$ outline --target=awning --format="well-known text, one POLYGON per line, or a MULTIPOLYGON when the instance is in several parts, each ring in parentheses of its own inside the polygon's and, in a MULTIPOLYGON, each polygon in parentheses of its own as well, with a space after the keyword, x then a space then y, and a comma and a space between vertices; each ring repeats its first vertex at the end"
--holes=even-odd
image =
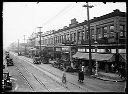
POLYGON ((121 60, 122 62, 126 62, 126 54, 122 54, 124 53, 120 54, 122 58, 121 60))
MULTIPOLYGON (((107 61, 110 60, 111 62, 113 55, 114 54, 103 54, 95 53, 91 53, 92 57, 92 60, 102 61, 107 60, 107 61)), ((89 53, 83 53, 77 52, 74 56, 73 54, 73 58, 85 59, 89 60, 89 53)))

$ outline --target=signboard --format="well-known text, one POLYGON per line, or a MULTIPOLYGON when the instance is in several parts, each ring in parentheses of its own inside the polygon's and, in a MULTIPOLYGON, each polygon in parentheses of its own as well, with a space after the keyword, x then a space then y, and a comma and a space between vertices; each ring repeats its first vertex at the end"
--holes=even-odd
POLYGON ((61 51, 61 48, 56 48, 56 51, 61 51))

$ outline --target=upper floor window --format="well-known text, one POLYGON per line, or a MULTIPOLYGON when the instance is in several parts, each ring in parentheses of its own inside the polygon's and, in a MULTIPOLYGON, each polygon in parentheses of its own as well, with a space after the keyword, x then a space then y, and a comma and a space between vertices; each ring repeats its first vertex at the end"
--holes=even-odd
POLYGON ((66 40, 70 41, 68 40, 70 40, 70 35, 68 33, 66 36, 66 40))
POLYGON ((110 37, 114 37, 115 35, 114 29, 114 25, 111 25, 110 28, 110 37))
POLYGON ((92 37, 90 38, 94 39, 95 37, 94 33, 94 29, 91 29, 91 33, 92 37))
POLYGON ((86 34, 88 40, 89 38, 89 33, 87 29, 86 34))
POLYGON ((78 40, 80 40, 81 34, 80 36, 80 32, 78 32, 78 40))
POLYGON ((125 27, 125 25, 120 25, 120 35, 121 37, 126 36, 125 27))
POLYGON ((82 40, 84 40, 85 36, 85 32, 83 30, 82 32, 82 40))
POLYGON ((102 38, 102 33, 100 32, 102 32, 100 28, 97 28, 97 38, 102 38))
POLYGON ((107 37, 107 26, 103 27, 103 36, 106 37, 107 37))

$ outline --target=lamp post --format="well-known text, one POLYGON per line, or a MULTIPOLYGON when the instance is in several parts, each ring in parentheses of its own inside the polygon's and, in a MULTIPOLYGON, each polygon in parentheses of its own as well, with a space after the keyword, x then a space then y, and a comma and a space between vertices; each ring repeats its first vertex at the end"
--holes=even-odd
POLYGON ((38 32, 40 37, 40 42, 39 40, 40 46, 40 54, 39 54, 41 58, 41 32, 42 34, 41 29, 43 27, 36 27, 40 29, 40 32, 38 32))
POLYGON ((88 22, 87 20, 88 25, 87 23, 88 27, 89 39, 89 73, 91 76, 92 72, 92 64, 91 59, 92 61, 91 48, 91 42, 90 35, 91 37, 90 32, 90 27, 89 14, 89 8, 92 8, 94 6, 89 6, 87 1, 87 5, 83 5, 83 7, 87 7, 87 16, 88 22))
MULTIPOLYGON (((97 77, 98 73, 98 63, 96 59, 96 67, 95 74, 97 77)), ((93 42, 95 43, 95 53, 97 53, 97 41, 93 42)))

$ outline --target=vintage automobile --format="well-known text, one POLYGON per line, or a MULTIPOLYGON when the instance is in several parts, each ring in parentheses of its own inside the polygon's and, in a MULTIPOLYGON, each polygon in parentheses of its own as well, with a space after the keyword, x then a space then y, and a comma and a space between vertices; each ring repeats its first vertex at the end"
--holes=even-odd
POLYGON ((5 65, 3 63, 3 69, 5 69, 5 65))
POLYGON ((5 72, 3 73, 2 86, 2 90, 5 91, 12 90, 12 81, 10 79, 11 76, 9 76, 9 72, 5 72))
POLYGON ((13 66, 14 65, 13 60, 9 57, 5 59, 7 60, 7 66, 13 66))
POLYGON ((33 59, 33 63, 36 64, 41 64, 41 60, 39 56, 40 55, 35 55, 33 59))

